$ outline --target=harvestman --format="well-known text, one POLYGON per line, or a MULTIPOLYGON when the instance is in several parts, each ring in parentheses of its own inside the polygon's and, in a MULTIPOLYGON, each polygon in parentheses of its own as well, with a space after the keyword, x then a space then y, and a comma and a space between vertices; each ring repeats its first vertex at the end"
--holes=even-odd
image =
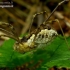
MULTIPOLYGON (((6 36, 12 38, 17 41, 17 42, 14 47, 14 50, 18 51, 22 53, 24 53, 32 50, 39 47, 36 46, 42 43, 44 44, 45 42, 47 44, 49 42, 53 39, 58 35, 57 31, 55 31, 55 30, 50 28, 47 26, 49 18, 50 18, 59 6, 65 2, 70 1, 68 0, 64 0, 59 3, 58 4, 52 12, 48 17, 40 26, 41 27, 39 27, 35 30, 31 32, 30 33, 28 37, 24 37, 21 39, 20 40, 18 36, 16 36, 16 33, 14 31, 14 27, 10 24, 4 22, 0 22, 0 32, 1 30, 4 34, 0 36, 6 36), (7 31, 5 28, 5 27, 9 26, 7 27, 9 27, 7 31), (46 23, 47 21, 47 25, 46 23), (42 30, 41 28, 42 26, 42 30), (8 30, 9 30, 9 31, 8 32, 8 30)), ((64 33, 60 24, 58 20, 56 19, 51 22, 55 21, 58 22, 59 25, 65 40, 67 45, 68 45, 66 38, 65 39, 64 33)), ((32 25, 34 19, 36 15, 38 15, 43 13, 45 12, 40 12, 42 13, 38 13, 34 15, 32 21, 31 25, 32 25)), ((30 26, 30 31, 31 29, 31 28, 30 26)), ((68 47, 69 47, 70 46, 68 46, 68 47)))

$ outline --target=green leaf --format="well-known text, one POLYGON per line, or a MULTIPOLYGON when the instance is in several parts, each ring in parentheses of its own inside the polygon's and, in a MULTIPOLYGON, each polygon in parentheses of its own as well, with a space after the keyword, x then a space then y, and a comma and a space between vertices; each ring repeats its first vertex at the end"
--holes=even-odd
MULTIPOLYGON (((38 45, 42 47, 41 48, 33 50, 34 51, 27 52, 24 54, 22 54, 18 52, 13 50, 13 48, 15 41, 11 39, 7 41, 4 42, 2 46, 0 46, 0 67, 5 67, 14 68, 20 66, 21 67, 23 65, 29 64, 25 67, 33 70, 34 70, 34 68, 38 70, 49 70, 47 69, 54 66, 63 67, 70 67, 70 52, 69 48, 68 48, 66 43, 64 39, 58 37, 57 36, 54 40, 47 45, 48 44, 42 44, 38 45)), ((69 44, 70 40, 70 36, 69 38, 67 38, 68 44, 70 47, 70 42, 69 44)))
POLYGON ((67 40, 69 47, 67 45, 65 41, 65 40, 58 38, 51 44, 53 45, 50 45, 47 49, 47 51, 50 53, 48 53, 50 56, 50 58, 46 60, 46 63, 41 67, 46 69, 47 70, 49 69, 47 68, 50 68, 54 66, 61 67, 69 67, 70 69, 70 51, 69 46, 70 48, 70 42, 69 44, 70 40, 70 36, 68 39, 67 37, 67 40))

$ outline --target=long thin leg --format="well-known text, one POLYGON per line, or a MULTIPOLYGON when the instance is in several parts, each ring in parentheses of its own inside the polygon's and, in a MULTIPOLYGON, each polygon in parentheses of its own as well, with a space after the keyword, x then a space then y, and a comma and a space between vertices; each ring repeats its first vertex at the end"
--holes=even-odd
POLYGON ((13 25, 10 24, 5 22, 0 22, 0 31, 1 31, 6 34, 5 36, 12 38, 17 41, 19 42, 20 41, 16 33, 15 33, 13 25), (7 28, 9 30, 4 29, 7 28))
POLYGON ((64 37, 66 43, 68 47, 69 48, 70 48, 67 41, 62 28, 60 24, 58 19, 56 19, 52 21, 57 22, 58 22, 60 29, 64 37))
POLYGON ((43 12, 41 12, 33 15, 33 17, 29 30, 29 34, 31 30, 31 29, 34 19, 36 16, 47 12, 45 11, 43 12))
POLYGON ((58 3, 58 4, 52 12, 48 17, 43 23, 43 24, 49 19, 59 6, 65 2, 70 1, 68 0, 64 0, 58 3))

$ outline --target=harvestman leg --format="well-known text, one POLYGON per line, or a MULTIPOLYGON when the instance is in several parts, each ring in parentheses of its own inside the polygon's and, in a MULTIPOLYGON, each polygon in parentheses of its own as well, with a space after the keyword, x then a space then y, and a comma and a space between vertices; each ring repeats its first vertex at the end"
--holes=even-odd
POLYGON ((52 22, 57 22, 59 25, 61 31, 64 37, 66 43, 68 47, 69 48, 70 48, 67 41, 62 28, 58 19, 56 19, 52 22))
POLYGON ((36 16, 42 14, 46 13, 46 11, 45 11, 43 12, 42 12, 34 14, 32 19, 31 24, 29 29, 29 33, 30 33, 33 22, 36 16))

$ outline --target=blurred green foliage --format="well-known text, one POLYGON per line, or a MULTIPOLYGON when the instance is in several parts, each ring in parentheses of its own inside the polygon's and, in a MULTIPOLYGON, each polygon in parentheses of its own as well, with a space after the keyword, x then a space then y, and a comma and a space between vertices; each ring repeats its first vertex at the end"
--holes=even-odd
MULTIPOLYGON (((13 46, 15 41, 11 39, 7 41, 4 42, 2 46, 0 46, 0 67, 6 67, 11 69, 14 68, 14 69, 18 67, 18 65, 21 69, 22 65, 24 70, 24 65, 27 69, 36 70, 49 70, 47 69, 54 66, 63 67, 70 67, 70 52, 69 48, 68 48, 66 43, 64 39, 58 37, 57 36, 54 40, 47 45, 48 44, 44 45, 46 44, 42 44, 40 49, 36 49, 32 51, 28 52, 24 54, 18 53, 17 51, 13 50, 13 46)), ((69 44, 70 40, 70 36, 69 38, 67 38, 68 44, 70 47, 70 42, 69 44)))

